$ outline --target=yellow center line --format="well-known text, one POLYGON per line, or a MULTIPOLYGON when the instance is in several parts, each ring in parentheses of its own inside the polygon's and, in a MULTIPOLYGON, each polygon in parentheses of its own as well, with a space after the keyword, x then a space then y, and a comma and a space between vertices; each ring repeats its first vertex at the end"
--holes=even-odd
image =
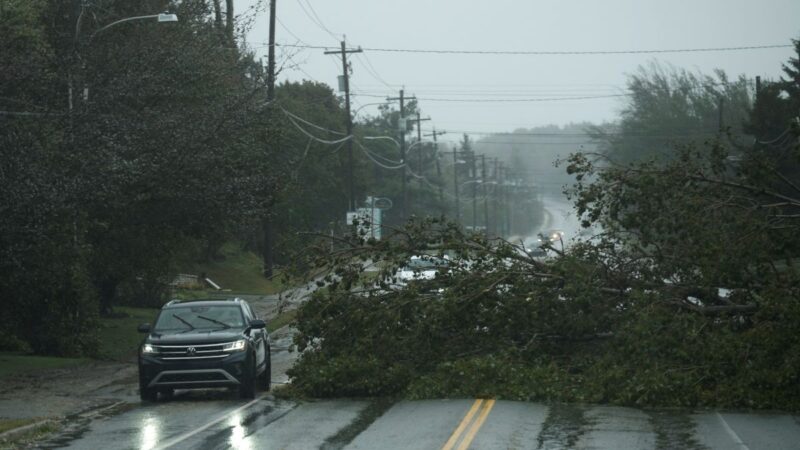
POLYGON ((472 406, 448 440, 442 448, 442 450, 451 450, 455 444, 458 440, 461 434, 470 422, 477 411, 480 407, 483 401, 482 399, 476 399, 472 406))
POLYGON ((477 433, 485 421, 489 414, 495 403, 495 399, 489 399, 484 404, 480 414, 477 419, 470 428, 458 448, 458 450, 466 450, 469 446, 477 433))

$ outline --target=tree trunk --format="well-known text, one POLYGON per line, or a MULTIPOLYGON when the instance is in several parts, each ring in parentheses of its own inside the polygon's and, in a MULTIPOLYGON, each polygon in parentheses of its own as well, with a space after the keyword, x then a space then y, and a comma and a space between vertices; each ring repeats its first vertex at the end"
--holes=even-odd
POLYGON ((100 314, 103 316, 109 316, 112 312, 117 289, 119 281, 115 279, 107 278, 100 281, 99 286, 100 314))
POLYGON ((213 0, 213 4, 215 21, 215 25, 217 29, 221 29, 222 28, 222 24, 221 5, 220 0, 213 0))
POLYGON ((229 40, 233 43, 234 37, 234 11, 233 0, 226 0, 226 34, 229 40))

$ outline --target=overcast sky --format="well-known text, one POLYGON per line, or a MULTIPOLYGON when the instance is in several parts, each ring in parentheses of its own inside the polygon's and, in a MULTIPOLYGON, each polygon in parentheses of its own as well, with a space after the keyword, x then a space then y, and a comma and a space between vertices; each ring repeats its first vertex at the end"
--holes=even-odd
MULTIPOLYGON (((278 0, 276 42, 337 47, 345 34, 348 47, 407 49, 511 51, 606 51, 679 49, 789 44, 800 36, 800 0, 598 0, 524 1, 496 0, 487 2, 447 0, 278 0)), ((601 122, 614 120, 625 99, 609 98, 540 102, 445 102, 432 99, 517 99, 612 95, 624 92, 626 75, 635 72, 638 66, 653 60, 707 73, 718 67, 732 76, 778 78, 781 64, 793 55, 791 48, 770 49, 699 53, 601 55, 475 55, 398 53, 371 51, 352 57, 353 108, 378 101, 404 87, 407 95, 417 95, 423 114, 434 119, 423 127, 450 131, 449 136, 456 139, 460 131, 511 131, 516 128, 584 121, 601 122)), ((285 52, 290 52, 297 68, 283 70, 278 81, 312 79, 335 86, 342 67, 338 56, 323 55, 323 49, 295 49, 279 48, 279 63, 286 62, 285 52)), ((246 37, 266 63, 266 43, 268 36, 268 0, 261 0, 259 11, 248 10, 260 0, 236 0, 237 14, 255 15, 254 25, 246 37)), ((366 106, 359 114, 374 113, 374 106, 366 106)))

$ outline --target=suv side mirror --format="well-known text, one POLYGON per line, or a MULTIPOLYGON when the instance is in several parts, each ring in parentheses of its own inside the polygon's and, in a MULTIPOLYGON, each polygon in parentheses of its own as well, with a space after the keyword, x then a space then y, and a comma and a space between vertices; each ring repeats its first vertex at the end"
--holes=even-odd
POLYGON ((143 323, 138 326, 137 331, 140 333, 149 333, 151 328, 150 324, 148 323, 143 323))
POLYGON ((262 329, 266 328, 266 324, 263 320, 257 319, 252 319, 249 324, 251 329, 262 329))

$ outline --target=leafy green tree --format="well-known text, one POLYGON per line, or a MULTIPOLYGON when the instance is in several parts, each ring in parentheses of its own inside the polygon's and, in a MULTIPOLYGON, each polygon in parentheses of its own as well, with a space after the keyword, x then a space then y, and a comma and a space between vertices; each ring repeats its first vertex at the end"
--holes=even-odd
MULTIPOLYGON (((104 31, 93 31, 81 50, 81 69, 90 93, 76 118, 76 140, 81 143, 86 214, 86 238, 91 247, 90 267, 100 295, 102 312, 109 312, 119 283, 134 278, 154 263, 166 268, 173 252, 191 238, 218 239, 231 225, 258 217, 278 180, 268 170, 270 137, 266 134, 267 115, 265 111, 263 72, 248 57, 231 48, 209 22, 206 2, 187 2, 176 9, 181 21, 159 27, 149 23, 120 25, 104 31), (95 169, 87 174, 85 166, 95 169)), ((110 17, 97 13, 98 23, 105 23, 120 15, 135 14, 123 1, 110 17)))
MULTIPOLYGON (((710 406, 799 409, 800 335, 798 206, 800 198, 797 182, 762 164, 759 146, 743 147, 722 133, 705 144, 687 143, 671 149, 669 158, 619 162, 602 153, 571 155, 566 169, 576 180, 568 191, 584 224, 601 232, 565 249, 551 248, 553 257, 543 260, 510 243, 465 233, 457 225, 433 219, 412 222, 396 230, 396 237, 380 242, 345 239, 339 252, 309 251, 317 267, 332 268, 321 290, 298 311, 296 343, 303 354, 291 372, 293 389, 318 396, 399 394, 411 397, 488 396, 517 399, 606 402, 625 405, 710 406), (435 278, 398 283, 397 270, 406 265, 410 255, 430 255, 439 264, 435 278), (380 260, 385 263, 377 278, 364 275, 362 260, 380 260)), ((800 130, 789 129, 789 156, 798 159, 800 130)))
POLYGON ((119 286, 146 277, 169 282, 173 260, 189 243, 222 241, 261 218, 285 177, 269 127, 270 117, 265 99, 264 72, 249 54, 243 53, 210 18, 211 4, 203 0, 133 3, 109 0, 100 7, 94 3, 41 0, 2 2, 2 66, 0 148, 2 152, 2 233, 0 289, 5 303, 0 315, 2 347, 26 345, 36 352, 68 354, 92 353, 96 311, 110 312, 119 286), (139 19, 105 28, 121 18, 146 15, 166 10, 179 14, 179 23, 165 24, 139 19))
POLYGON ((630 93, 630 97, 620 116, 618 123, 613 127, 595 127, 591 133, 593 137, 601 142, 601 149, 615 161, 625 163, 655 158, 666 159, 673 158, 675 145, 704 142, 721 132, 728 131, 741 140, 742 124, 747 120, 751 105, 749 81, 742 76, 735 80, 730 80, 725 73, 719 70, 712 76, 700 74, 652 63, 629 77, 627 88, 630 93))

